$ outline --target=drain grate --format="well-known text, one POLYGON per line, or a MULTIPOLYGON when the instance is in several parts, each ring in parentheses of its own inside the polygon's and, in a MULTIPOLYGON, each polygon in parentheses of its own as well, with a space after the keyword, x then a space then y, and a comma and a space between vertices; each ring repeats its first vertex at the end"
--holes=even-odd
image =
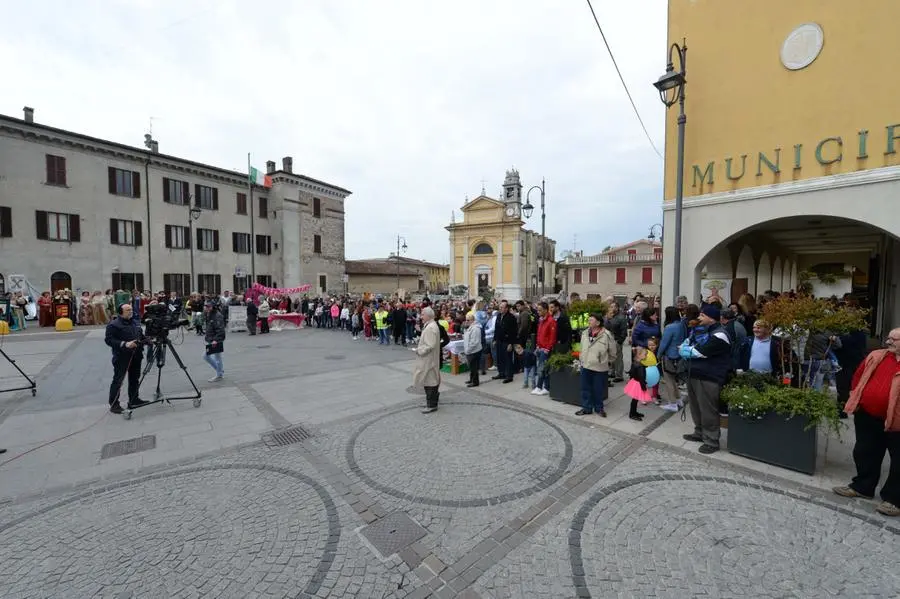
POLYGON ((270 345, 259 345, 255 347, 258 349, 267 349, 273 347, 270 345))
POLYGON ((272 447, 285 446, 302 442, 308 439, 312 436, 310 432, 298 425, 285 429, 264 434, 262 438, 266 445, 272 447))
POLYGON ((382 557, 386 558, 424 537, 428 532, 404 512, 394 512, 371 524, 361 529, 360 532, 382 557))
POLYGON ((325 358, 323 359, 330 360, 343 360, 347 357, 343 355, 327 355, 323 357, 325 358))
POLYGON ((140 437, 113 442, 104 444, 101 450, 101 459, 105 459, 127 455, 149 450, 155 449, 156 445, 156 435, 146 435, 140 437))

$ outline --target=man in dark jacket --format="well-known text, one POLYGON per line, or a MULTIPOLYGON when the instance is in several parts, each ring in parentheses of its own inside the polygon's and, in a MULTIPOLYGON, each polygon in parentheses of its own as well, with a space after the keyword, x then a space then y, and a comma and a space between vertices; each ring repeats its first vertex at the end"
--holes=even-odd
POLYGON ((573 333, 570 320, 568 316, 562 309, 560 302, 554 299, 549 304, 550 315, 556 320, 557 326, 557 342, 553 353, 569 353, 573 339, 573 333))
POLYGON ((392 334, 395 346, 402 343, 402 347, 406 347, 406 329, 408 317, 408 314, 401 301, 398 300, 395 305, 395 308, 391 315, 392 334))
POLYGON ((505 384, 513 381, 514 368, 513 347, 517 341, 518 329, 516 317, 510 311, 508 301, 501 301, 494 334, 494 342, 497 346, 498 366, 498 374, 492 379, 502 379, 505 384))
POLYGON ((246 305, 246 325, 250 336, 253 336, 257 334, 257 324, 259 312, 259 309, 255 301, 251 300, 247 300, 246 305))
POLYGON ((699 449, 700 453, 711 454, 719 450, 720 428, 719 395, 722 387, 726 381, 732 366, 731 339, 720 323, 721 314, 719 308, 707 303, 702 309, 699 318, 699 326, 692 331, 689 337, 682 345, 679 352, 682 359, 689 360, 688 369, 688 396, 692 418, 695 428, 694 433, 683 435, 685 440, 703 443, 699 449))
POLYGON ((143 335, 139 324, 133 317, 133 309, 130 303, 122 303, 117 310, 118 316, 107 325, 105 333, 105 343, 111 348, 114 371, 114 376, 110 388, 108 402, 112 413, 119 414, 123 412, 119 399, 120 389, 127 374, 128 377, 128 408, 133 409, 150 403, 138 398, 142 358, 141 345, 143 335))
POLYGON ((617 345, 616 359, 614 365, 611 382, 623 382, 624 378, 624 373, 623 346, 628 334, 628 322, 626 316, 621 312, 618 304, 612 301, 609 305, 609 310, 603 326, 613 335, 617 345))
POLYGON ((224 376, 224 368, 222 358, 224 348, 223 343, 226 336, 225 321, 223 316, 216 301, 210 301, 205 304, 206 330, 205 335, 206 347, 205 360, 216 372, 215 376, 208 380, 211 382, 216 382, 222 380, 224 376))

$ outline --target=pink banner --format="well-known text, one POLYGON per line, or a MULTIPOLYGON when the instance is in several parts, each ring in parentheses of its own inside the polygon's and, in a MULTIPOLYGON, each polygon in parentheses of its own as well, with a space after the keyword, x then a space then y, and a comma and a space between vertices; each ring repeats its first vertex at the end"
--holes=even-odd
POLYGON ((254 283, 251 288, 254 291, 268 296, 271 295, 290 295, 304 293, 308 292, 311 288, 311 285, 307 284, 298 287, 290 288, 272 288, 264 286, 258 283, 254 283))

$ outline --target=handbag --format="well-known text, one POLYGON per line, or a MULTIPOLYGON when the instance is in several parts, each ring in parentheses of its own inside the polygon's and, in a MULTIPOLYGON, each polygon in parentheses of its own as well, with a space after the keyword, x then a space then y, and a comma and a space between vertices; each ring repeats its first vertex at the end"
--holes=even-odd
POLYGON ((679 374, 679 367, 681 360, 679 359, 673 359, 663 356, 662 368, 664 373, 675 375, 679 374))
POLYGON ((208 344, 206 346, 206 353, 207 355, 219 353, 222 353, 224 350, 223 342, 218 342, 215 346, 208 344))

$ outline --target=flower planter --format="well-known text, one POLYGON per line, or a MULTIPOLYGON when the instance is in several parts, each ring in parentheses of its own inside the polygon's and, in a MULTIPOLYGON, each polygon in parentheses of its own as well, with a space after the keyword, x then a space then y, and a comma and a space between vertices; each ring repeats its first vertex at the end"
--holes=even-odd
POLYGON ((550 373, 550 385, 549 398, 575 406, 581 406, 581 396, 580 373, 575 371, 571 368, 566 368, 550 373))
POLYGON ((797 416, 789 418, 773 413, 768 413, 760 418, 742 416, 733 407, 729 423, 727 444, 729 452, 751 459, 807 474, 814 475, 817 456, 817 427, 805 430, 809 420, 804 416, 797 416))

